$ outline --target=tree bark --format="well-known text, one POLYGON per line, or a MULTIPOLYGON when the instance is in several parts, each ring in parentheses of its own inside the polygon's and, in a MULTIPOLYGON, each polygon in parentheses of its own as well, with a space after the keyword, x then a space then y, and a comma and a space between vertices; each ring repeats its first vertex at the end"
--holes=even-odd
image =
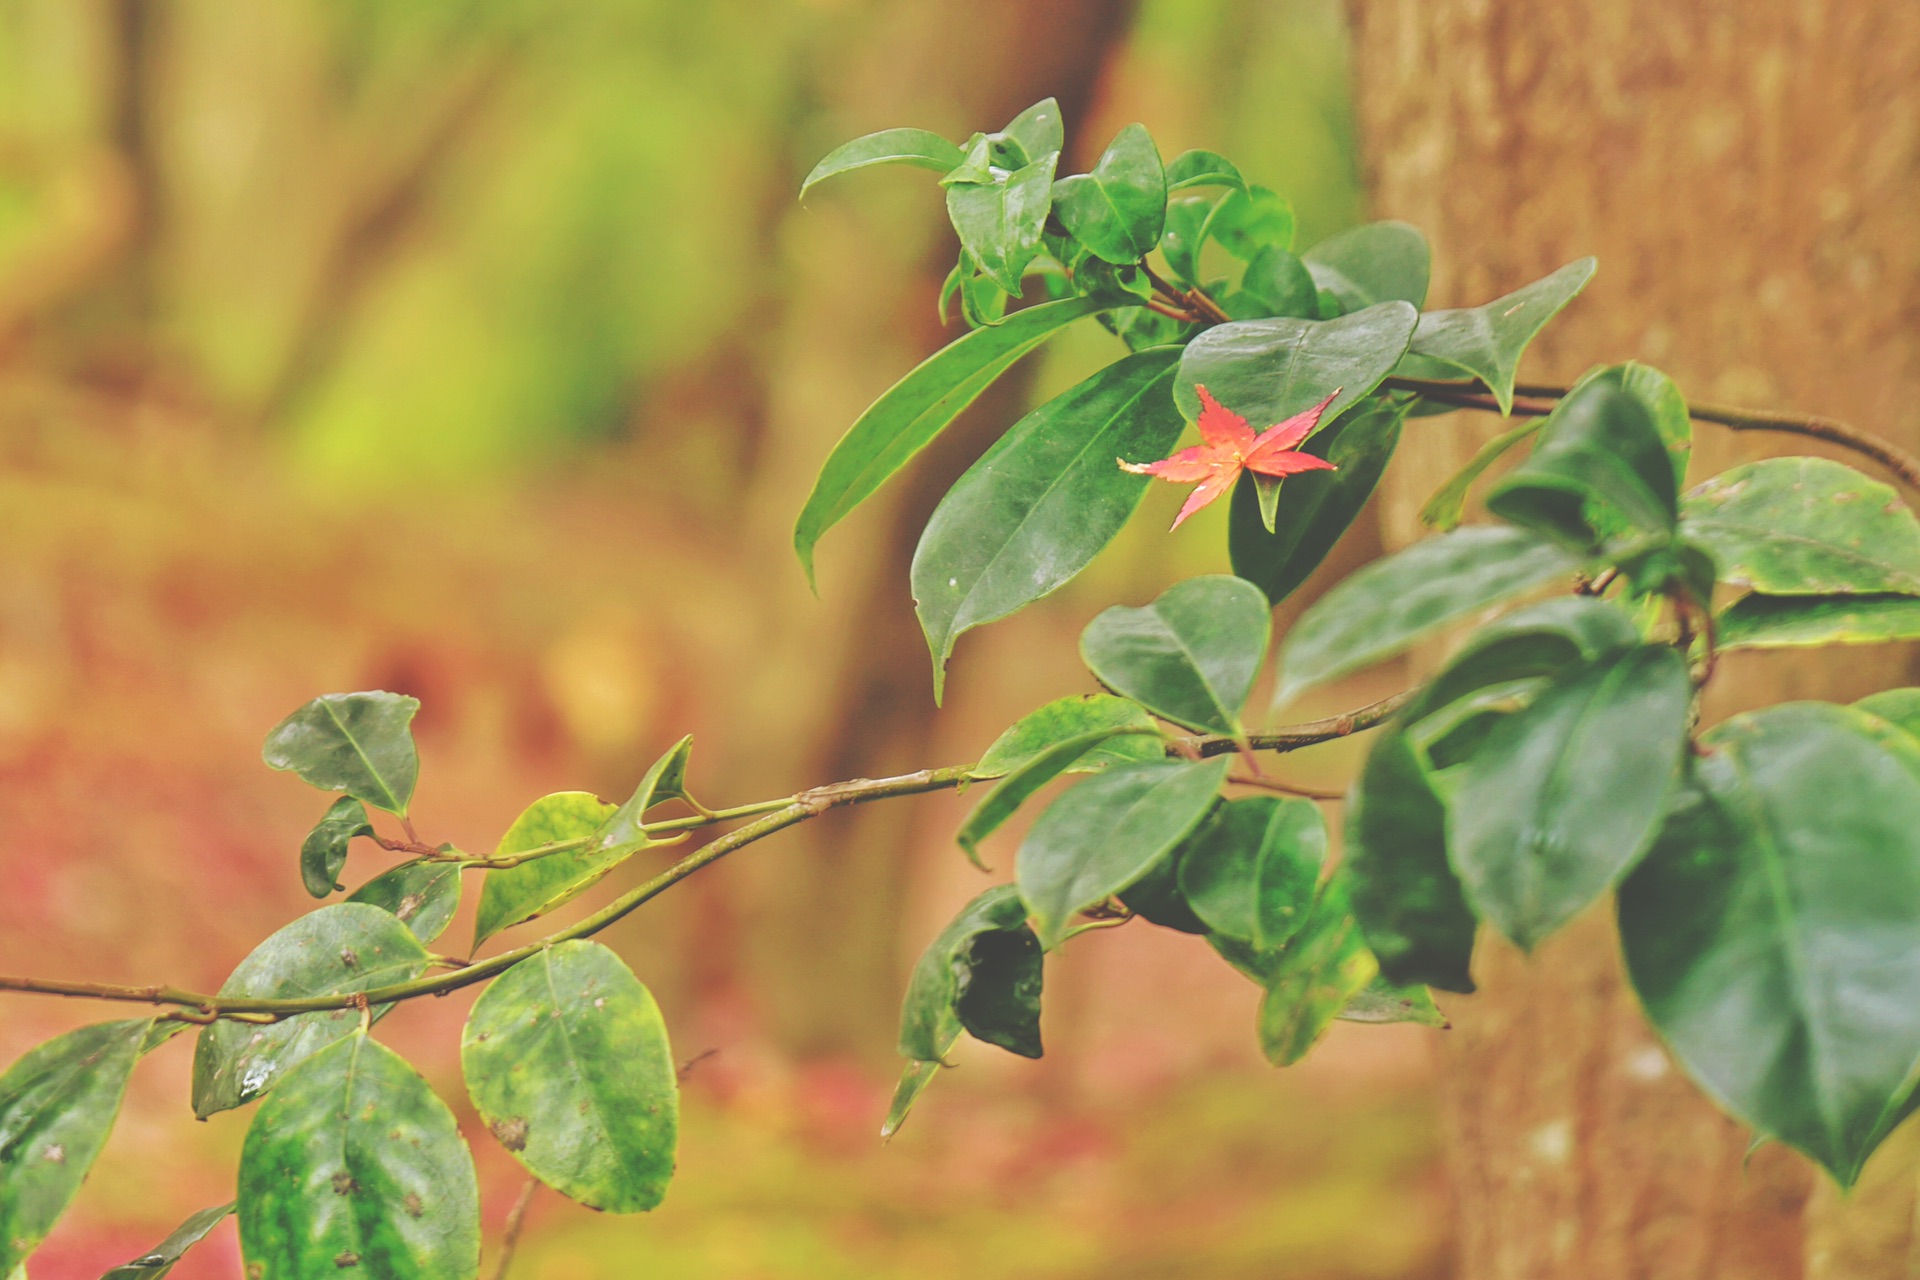
MULTIPOLYGON (((1601 274, 1534 352, 1529 373, 1565 380, 1592 364, 1635 358, 1666 368, 1692 397, 1822 411, 1912 446, 1920 428, 1920 201, 1920 10, 1891 0, 1822 5, 1791 0, 1589 0, 1575 5, 1493 0, 1350 0, 1361 140, 1375 215, 1418 223, 1435 243, 1434 307, 1481 303, 1587 252, 1599 255, 1601 274)), ((1743 1163, 1746 1135, 1707 1103, 1666 1056, 1638 1012, 1622 974, 1609 911, 1597 910, 1531 960, 1488 946, 1479 965, 1483 994, 1455 1003, 1444 1055, 1462 1277, 1472 1280, 1572 1276, 1760 1278, 1914 1276, 1912 1142, 1876 1160, 1863 1193, 1842 1205, 1798 1157, 1767 1147, 1743 1163)), ((1911 677, 1906 652, 1850 650, 1844 661, 1748 658, 1730 663, 1709 715, 1792 697, 1845 698, 1911 677)), ((1381 506, 1389 546, 1419 537, 1418 505, 1491 432, 1491 420, 1457 416, 1418 422, 1381 506)), ((1749 456, 1809 451, 1802 440, 1735 440, 1704 425, 1696 436, 1695 480, 1749 456)))

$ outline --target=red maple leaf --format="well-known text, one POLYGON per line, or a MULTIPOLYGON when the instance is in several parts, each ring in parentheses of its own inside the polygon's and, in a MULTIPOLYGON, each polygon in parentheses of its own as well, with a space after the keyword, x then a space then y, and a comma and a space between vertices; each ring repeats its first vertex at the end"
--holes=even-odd
POLYGON ((1203 407, 1196 424, 1204 443, 1181 450, 1161 461, 1135 465, 1120 459, 1121 468, 1176 483, 1198 483, 1174 520, 1172 528, 1229 491, 1244 470, 1275 478, 1310 470, 1336 469, 1324 459, 1298 452, 1298 447, 1315 428, 1328 405, 1339 393, 1338 389, 1316 405, 1256 435, 1245 418, 1221 405, 1202 384, 1194 387, 1203 407))

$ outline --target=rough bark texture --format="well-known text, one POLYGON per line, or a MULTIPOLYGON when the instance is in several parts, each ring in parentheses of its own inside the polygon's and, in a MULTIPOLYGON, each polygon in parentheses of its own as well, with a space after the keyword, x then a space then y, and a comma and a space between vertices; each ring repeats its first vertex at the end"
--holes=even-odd
MULTIPOLYGON (((1567 379, 1589 364, 1638 357, 1670 370, 1693 397, 1827 412, 1913 445, 1920 432, 1920 201, 1920 9, 1892 0, 1823 5, 1795 0, 1589 0, 1571 5, 1495 0, 1351 0, 1361 132, 1375 214, 1420 224, 1436 246, 1435 306, 1482 302, 1586 252, 1600 256, 1601 275, 1531 357, 1528 374, 1567 379)), ((1914 1276, 1912 1142, 1877 1160, 1861 1193, 1842 1205, 1797 1158, 1769 1148, 1742 1167, 1746 1136, 1701 1099, 1644 1028, 1621 973, 1610 921, 1597 912, 1529 961, 1505 950, 1482 959, 1483 995, 1456 1004, 1445 1056, 1463 1278, 1533 1278, 1914 1276)), ((1850 653, 1843 662, 1802 659, 1737 662, 1711 712, 1790 697, 1845 697, 1906 676, 1907 655, 1850 653)), ((1421 424, 1382 508, 1390 545, 1418 536, 1417 506, 1491 429, 1458 415, 1421 424)), ((1702 427, 1695 476, 1762 452, 1810 452, 1793 439, 1733 439, 1702 427)))

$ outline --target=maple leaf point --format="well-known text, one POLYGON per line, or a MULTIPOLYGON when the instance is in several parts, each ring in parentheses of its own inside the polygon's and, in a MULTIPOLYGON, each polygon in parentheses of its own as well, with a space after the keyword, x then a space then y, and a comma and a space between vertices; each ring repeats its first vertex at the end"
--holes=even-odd
POLYGON ((1328 405, 1340 394, 1338 389, 1317 404, 1256 435, 1245 418, 1220 404, 1202 384, 1194 386, 1202 407, 1196 424, 1204 443, 1178 451, 1164 460, 1141 464, 1120 460, 1120 467, 1129 472, 1148 475, 1174 483, 1197 483, 1170 528, 1177 529, 1184 520, 1230 491, 1244 470, 1276 478, 1311 470, 1334 470, 1334 465, 1320 458, 1299 452, 1299 446, 1315 428, 1328 405))

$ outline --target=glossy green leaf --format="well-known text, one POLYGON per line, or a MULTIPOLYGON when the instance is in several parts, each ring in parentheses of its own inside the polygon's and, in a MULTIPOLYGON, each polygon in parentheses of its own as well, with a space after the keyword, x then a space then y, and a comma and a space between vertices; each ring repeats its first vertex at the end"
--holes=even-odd
POLYGON ((1711 731, 1656 846, 1619 891, 1619 921, 1629 972, 1649 1015, 1690 1073, 1736 1117, 1813 1157, 1845 1187, 1906 1105, 1920 1048, 1920 933, 1920 741, 1863 711, 1799 702, 1738 716, 1711 731))
POLYGON ((1432 257, 1424 236, 1415 228, 1403 222, 1385 221, 1365 224, 1339 232, 1308 249, 1301 256, 1320 289, 1331 295, 1345 314, 1393 300, 1405 301, 1418 309, 1425 305, 1432 257))
POLYGON ((456 861, 416 861, 401 864, 367 882, 351 894, 345 901, 369 904, 390 912, 403 922, 423 944, 431 943, 444 932, 460 902, 462 869, 456 861))
POLYGON ((1408 351, 1413 355, 1440 361, 1484 382, 1491 390, 1503 413, 1510 411, 1518 365, 1524 350, 1547 323, 1584 288, 1596 270, 1596 259, 1589 257, 1577 260, 1520 289, 1479 307, 1428 312, 1421 317, 1408 351))
POLYGON ((237 1205, 230 1203, 202 1210, 192 1215, 153 1249, 105 1273, 100 1280, 163 1280, 189 1249, 200 1242, 234 1210, 237 1205))
POLYGON ((1717 622, 1717 647, 1721 650, 1752 648, 1785 648, 1878 643, 1920 639, 1920 597, 1896 594, 1816 596, 1774 596, 1755 593, 1743 597, 1719 615, 1717 622))
POLYGON ((1852 705, 1858 709, 1870 713, 1920 738, 1920 688, 1909 687, 1881 691, 1858 700, 1852 705))
POLYGON ((502 837, 494 855, 497 859, 554 844, 579 840, 581 848, 544 856, 514 866, 486 871, 476 918, 475 948, 499 931, 538 916, 587 890, 633 851, 616 845, 611 851, 589 855, 584 846, 601 831, 618 810, 587 792, 561 792, 542 797, 525 810, 502 837))
POLYGON ((1202 149, 1193 149, 1182 153, 1166 166, 1165 174, 1169 192, 1200 186, 1221 186, 1244 190, 1246 185, 1236 166, 1215 152, 1202 149))
POLYGON ((322 695, 293 712, 270 732, 263 748, 263 759, 270 768, 293 771, 309 784, 323 790, 339 791, 383 810, 404 816, 417 780, 418 759, 410 724, 420 705, 416 698, 383 692, 322 695))
POLYGON ((1328 424, 1372 391, 1400 359, 1418 316, 1409 305, 1395 302, 1330 321, 1276 318, 1220 324, 1202 332, 1184 347, 1174 393, 1182 414, 1196 419, 1200 406, 1194 387, 1203 384, 1224 405, 1247 418, 1257 431, 1311 407, 1333 392, 1340 392, 1323 413, 1322 422, 1328 424))
POLYGON ((1103 684, 1165 719, 1195 730, 1237 735, 1242 731, 1239 713, 1266 652, 1271 624, 1268 602, 1258 588, 1239 578, 1214 574, 1178 583, 1145 607, 1114 606, 1101 613, 1084 629, 1079 646, 1084 663, 1103 684))
MULTIPOLYGON (((322 908, 297 919, 262 941, 235 969, 217 993, 222 997, 280 1000, 351 994, 413 980, 430 968, 430 958, 416 935, 392 913, 370 904, 344 902, 322 908)), ((199 1118, 241 1105, 269 1090, 294 1065, 359 1028, 361 1014, 353 1008, 312 1012, 265 1025, 219 1020, 201 1030, 193 1066, 192 1105, 199 1118)), ((374 1006, 373 1017, 382 1017, 392 1006, 374 1006)))
POLYGON ((1528 531, 1497 526, 1473 526, 1429 538, 1362 568, 1325 593, 1287 632, 1280 655, 1281 681, 1275 696, 1276 707, 1307 688, 1391 657, 1457 620, 1573 573, 1579 561, 1528 531))
POLYGON ((1041 235, 1050 207, 1057 153, 1049 153, 1010 173, 995 172, 990 182, 955 182, 950 174, 946 188, 948 212, 955 231, 984 274, 1009 295, 1020 296, 1023 273, 1040 250, 1041 235))
POLYGON ((1054 591, 1082 570, 1129 520, 1151 480, 1122 470, 1115 459, 1156 459, 1170 454, 1184 426, 1170 395, 1179 352, 1163 348, 1127 356, 1023 417, 956 482, 928 520, 912 560, 911 579, 916 611, 933 657, 936 702, 942 695, 946 662, 958 637, 971 628, 1007 616, 1054 591))
POLYGON ((1265 977, 1266 993, 1259 1010, 1258 1035, 1263 1052, 1274 1066, 1287 1066, 1299 1061, 1352 1002, 1373 983, 1379 968, 1365 941, 1338 880, 1323 885, 1305 920, 1285 950, 1280 953, 1265 977))
POLYGON ((815 184, 829 177, 873 166, 887 164, 907 164, 944 173, 959 165, 965 157, 960 147, 940 135, 914 128, 893 128, 866 135, 841 145, 826 155, 806 177, 800 191, 802 200, 815 184))
POLYGON ((687 735, 674 744, 651 765, 631 795, 590 838, 581 853, 582 859, 591 860, 620 857, 648 846, 669 842, 650 839, 644 828, 644 816, 650 809, 669 800, 686 798, 685 778, 692 746, 692 735, 687 735))
POLYGON ((301 852, 301 868, 303 884, 311 896, 323 899, 342 886, 337 881, 347 859, 351 838, 373 834, 364 805, 352 796, 343 796, 332 804, 303 842, 301 852))
POLYGON ((1113 305, 1110 299, 1074 298, 1040 304, 1015 313, 1000 325, 971 332, 929 357, 874 402, 835 445, 798 519, 794 534, 796 551, 812 582, 814 548, 820 536, 868 497, 917 454, 1009 366, 1063 326, 1113 305))
POLYGON ((1614 387, 1638 399, 1649 415, 1673 462, 1677 487, 1684 484, 1692 447, 1692 422, 1687 402, 1675 382, 1659 369, 1632 361, 1591 370, 1575 386, 1598 383, 1614 387))
POLYGON ((1185 854, 1199 841, 1205 839, 1209 826, 1216 821, 1225 802, 1220 800, 1189 836, 1168 855, 1152 865, 1147 872, 1117 896, 1122 906, 1154 925, 1196 935, 1205 935, 1211 932, 1207 924, 1195 915, 1181 888, 1179 870, 1185 854))
POLYGON ((1445 1028, 1451 1024, 1434 1002, 1431 992, 1423 985, 1398 986, 1378 977, 1352 997, 1337 1016, 1338 1020, 1372 1024, 1412 1023, 1428 1027, 1445 1028))
POLYGON ((1501 720, 1470 758, 1446 772, 1448 856, 1480 915, 1518 946, 1530 949, 1615 884, 1652 842, 1675 786, 1686 749, 1692 689, 1685 662, 1675 650, 1662 646, 1644 646, 1607 655, 1555 678, 1528 707, 1501 720))
POLYGON ((1532 453, 1503 477, 1486 498, 1488 509, 1505 520, 1540 532, 1586 554, 1598 553, 1622 528, 1639 534, 1668 535, 1675 527, 1677 496, 1672 459, 1642 400, 1608 382, 1596 381, 1578 387, 1561 401, 1546 421, 1532 453))
POLYGON ((248 1131, 240 1158, 238 1209, 241 1250, 251 1274, 263 1280, 293 1280, 345 1274, 392 1280, 475 1280, 480 1263, 480 1214, 475 1166, 450 1110, 412 1067, 391 1050, 357 1032, 302 1062, 264 1102, 248 1131))
POLYGON ((963 1027, 979 1038, 1029 1058, 1042 1057, 1039 1024, 1041 985, 1041 952, 1026 922, 1027 909, 1014 885, 999 885, 974 898, 927 947, 915 965, 903 1005, 899 1052, 913 1061, 940 1062, 963 1027))
POLYGON ((1920 524, 1894 490, 1842 464, 1813 456, 1768 459, 1736 467, 1703 483, 1688 494, 1683 507, 1684 532, 1711 551, 1722 578, 1774 596, 1888 592, 1920 595, 1920 524))
POLYGON ((1272 191, 1259 185, 1250 185, 1230 192, 1217 203, 1207 224, 1206 233, 1237 259, 1249 261, 1265 248, 1291 249, 1296 222, 1291 205, 1272 191))
POLYGON ((474 1005, 461 1038, 461 1061, 469 1095, 490 1131, 529 1172, 567 1196, 594 1209, 620 1213, 647 1211, 661 1202, 674 1169, 680 1094, 666 1027, 653 996, 614 952, 595 942, 574 939, 549 947, 496 978, 474 1005))
POLYGON ((1075 914, 1129 888, 1166 855, 1206 816, 1226 773, 1225 759, 1201 763, 1146 763, 1112 768, 1076 785, 1058 798, 1032 826, 1016 857, 1016 880, 1042 945, 1050 950, 1063 940, 1075 914))
POLYGON ((1406 407, 1382 400, 1363 405, 1306 441, 1301 451, 1333 462, 1335 471, 1308 471, 1285 479, 1272 531, 1263 526, 1254 477, 1243 476, 1233 496, 1229 526, 1229 551, 1234 574, 1255 583, 1274 604, 1288 597, 1320 565, 1361 512, 1398 445, 1406 407))
POLYGON ((1028 157, 1036 157, 1062 150, 1064 143, 1064 127, 1059 105, 1054 98, 1048 97, 1023 110, 1004 126, 1002 133, 1020 143, 1028 157))
POLYGON ((1189 196, 1170 200, 1167 205, 1160 248, 1174 277, 1178 282, 1191 286, 1198 283, 1200 254, 1206 238, 1209 220, 1217 202, 1211 197, 1189 196))
POLYGON ((10 1273, 34 1251, 76 1195, 113 1127, 152 1020, 136 1019, 84 1026, 31 1049, 0 1075, 0 1272, 10 1273))
POLYGON ((1270 796, 1259 796, 1225 803, 1182 849, 1179 865, 1179 884, 1191 909, 1212 931, 1239 940, 1258 950, 1279 950, 1301 928, 1315 899, 1327 842, 1325 823, 1311 801, 1270 796))
POLYGON ((956 840, 976 866, 987 870, 978 853, 979 844, 1013 816, 1026 801, 1092 751, 1117 736, 1141 736, 1151 738, 1157 756, 1165 752, 1156 726, 1103 728, 1059 741, 1035 754, 1005 776, 976 806, 956 833, 956 840))
MULTIPOLYGON (((890 1102, 889 1109, 880 1131, 880 1137, 884 1140, 893 1137, 903 1125, 914 1105, 943 1068, 943 1064, 940 1060, 916 1061, 909 1062, 903 1072, 890 1102)), ((948 1047, 959 1036, 957 1027, 948 1041, 948 1047)))
MULTIPOLYGON (((1123 729, 1154 730, 1155 721, 1140 705, 1110 694, 1067 696, 1044 705, 1009 727, 992 744, 970 773, 974 779, 998 778, 1014 772, 1059 742, 1089 733, 1123 729)), ((1140 734, 1107 738, 1061 772, 1094 772, 1115 764, 1163 759, 1164 746, 1140 734)))
POLYGON ((1276 246, 1268 246, 1257 253, 1247 267, 1241 280, 1241 291, 1258 305, 1260 317, 1288 317, 1318 320, 1318 294, 1313 279, 1302 261, 1290 252, 1276 246))
POLYGON ((1135 263, 1152 251, 1160 240, 1167 203, 1167 181, 1158 150, 1145 126, 1135 123, 1122 129, 1089 173, 1061 179, 1053 184, 1053 212, 1063 226, 1085 247, 1104 260, 1115 263, 1135 263))

